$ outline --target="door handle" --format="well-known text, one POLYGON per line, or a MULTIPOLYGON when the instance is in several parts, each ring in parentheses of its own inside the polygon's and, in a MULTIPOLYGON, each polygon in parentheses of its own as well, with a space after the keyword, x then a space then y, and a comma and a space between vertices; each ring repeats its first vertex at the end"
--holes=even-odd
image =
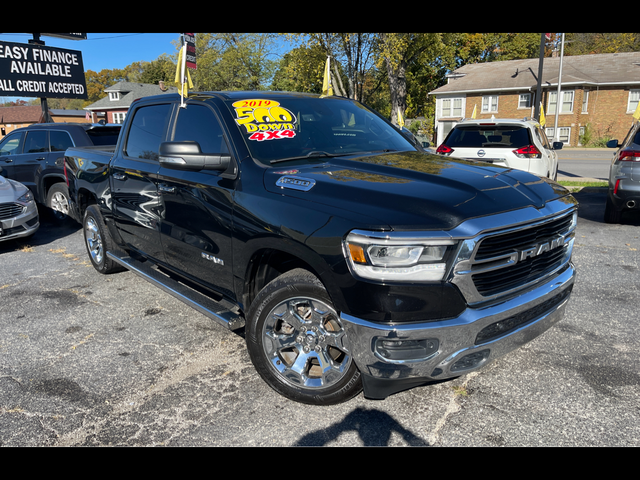
POLYGON ((4 159, 5 164, 6 163, 10 163, 13 162, 13 159, 9 158, 8 158, 4 159))
POLYGON ((127 178, 125 174, 119 173, 115 173, 111 176, 115 179, 118 180, 124 180, 127 178))
POLYGON ((176 193, 176 187, 172 187, 164 184, 160 184, 159 186, 158 184, 158 190, 165 193, 176 193))

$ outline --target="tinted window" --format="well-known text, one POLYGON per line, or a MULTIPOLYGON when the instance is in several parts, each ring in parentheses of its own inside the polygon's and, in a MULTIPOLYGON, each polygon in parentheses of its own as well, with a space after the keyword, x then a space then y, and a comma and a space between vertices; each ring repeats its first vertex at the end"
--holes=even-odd
POLYGON ((137 109, 134 114, 128 134, 126 149, 126 155, 132 157, 146 159, 157 160, 160 143, 165 139, 166 126, 171 112, 171 104, 163 104, 159 105, 145 106, 137 109))
POLYGON ((99 128, 94 128, 87 130, 87 134, 91 140, 94 145, 116 145, 119 137, 120 127, 101 127, 99 128))
POLYGON ((49 151, 47 140, 47 131, 31 131, 27 133, 23 153, 40 153, 49 151))
POLYGON ((503 148, 517 148, 532 144, 528 129, 524 127, 504 126, 466 126, 454 128, 444 143, 450 147, 474 147, 503 148))
POLYGON ((180 109, 173 140, 176 141, 195 141, 199 143, 202 152, 211 154, 228 153, 228 148, 224 138, 222 129, 215 115, 208 107, 201 105, 189 104, 186 109, 180 109))
POLYGON ((0 144, 0 155, 10 155, 19 153, 20 141, 22 135, 20 132, 15 134, 11 134, 4 138, 0 144))
POLYGON ((52 130, 48 133, 50 134, 50 147, 52 152, 61 151, 65 151, 66 149, 74 146, 70 136, 66 131, 58 131, 52 130))

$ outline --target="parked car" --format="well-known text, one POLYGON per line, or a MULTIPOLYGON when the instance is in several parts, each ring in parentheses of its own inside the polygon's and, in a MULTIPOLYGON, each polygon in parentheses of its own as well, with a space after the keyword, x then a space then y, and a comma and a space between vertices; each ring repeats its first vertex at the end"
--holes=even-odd
POLYGON ((536 175, 550 178, 556 181, 558 165, 556 150, 562 149, 562 142, 555 142, 551 145, 539 123, 533 120, 499 119, 492 118, 477 120, 466 119, 456 124, 436 151, 436 153, 489 163, 515 169, 527 171, 536 175))
POLYGON ((55 220, 65 220, 69 212, 69 196, 64 173, 64 153, 68 147, 80 146, 115 145, 121 125, 78 124, 68 123, 49 123, 45 124, 36 124, 14 130, 0 140, 0 175, 17 181, 30 188, 37 203, 47 207, 55 220))
POLYGON ((608 194, 606 202, 604 219, 606 223, 620 223, 622 211, 640 208, 640 123, 635 123, 630 129, 622 143, 619 143, 617 139, 610 140, 606 146, 610 148, 618 148, 613 157, 610 168, 608 194))
POLYGON ((27 187, 15 181, 0 176, 0 241, 3 241, 32 235, 39 227, 39 219, 37 207, 32 193, 27 187))

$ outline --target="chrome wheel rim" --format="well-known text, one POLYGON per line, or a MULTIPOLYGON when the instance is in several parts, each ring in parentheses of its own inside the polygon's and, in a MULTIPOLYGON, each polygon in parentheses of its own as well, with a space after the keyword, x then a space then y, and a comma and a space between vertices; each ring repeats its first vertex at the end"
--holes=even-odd
POLYGON ((334 309, 322 301, 310 298, 296 297, 281 302, 270 311, 264 323, 262 335, 264 352, 270 365, 285 382, 293 386, 314 389, 325 389, 337 384, 346 376, 353 359, 344 345, 345 332, 334 309))
POLYGON ((67 198, 62 192, 57 192, 52 195, 51 202, 51 207, 58 216, 64 216, 68 215, 69 211, 69 203, 67 198))
POLYGON ((104 256, 102 241, 97 223, 95 219, 91 217, 86 219, 85 228, 85 235, 88 251, 91 257, 96 264, 101 264, 104 256))

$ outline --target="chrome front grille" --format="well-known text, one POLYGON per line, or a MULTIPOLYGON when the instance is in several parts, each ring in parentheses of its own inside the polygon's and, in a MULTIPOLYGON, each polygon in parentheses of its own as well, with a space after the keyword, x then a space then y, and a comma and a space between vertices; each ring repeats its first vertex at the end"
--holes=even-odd
POLYGON ((507 226, 491 231, 486 231, 473 238, 464 240, 454 267, 451 281, 459 287, 469 304, 476 304, 505 297, 527 289, 547 279, 563 270, 570 260, 573 246, 577 216, 575 209, 569 209, 555 215, 511 227, 507 226))
POLYGON ((8 219, 13 218, 23 213, 25 208, 24 206, 17 203, 2 203, 0 206, 0 220, 4 220, 8 219))

